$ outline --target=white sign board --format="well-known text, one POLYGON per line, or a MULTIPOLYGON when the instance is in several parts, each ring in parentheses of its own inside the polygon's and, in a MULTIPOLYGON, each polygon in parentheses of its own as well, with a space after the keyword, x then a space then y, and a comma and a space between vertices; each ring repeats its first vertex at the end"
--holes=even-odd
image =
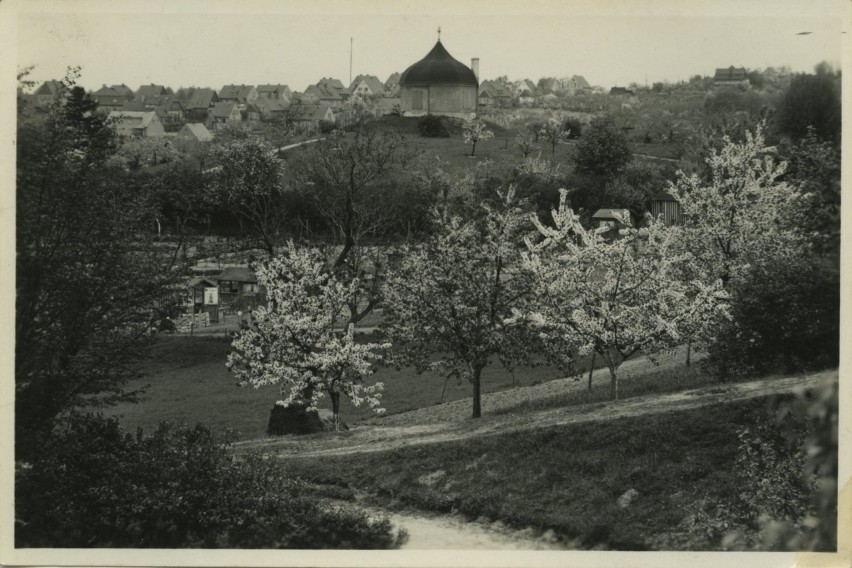
POLYGON ((204 305, 218 305, 218 287, 204 287, 204 305))

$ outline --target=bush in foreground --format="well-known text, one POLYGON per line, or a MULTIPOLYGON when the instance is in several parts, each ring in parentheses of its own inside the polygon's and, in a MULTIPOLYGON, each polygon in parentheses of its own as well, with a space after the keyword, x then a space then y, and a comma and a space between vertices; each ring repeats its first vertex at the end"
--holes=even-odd
POLYGON ((218 441, 206 427, 173 427, 163 423, 152 435, 131 437, 120 430, 117 420, 90 415, 73 417, 65 430, 53 436, 33 464, 19 464, 16 479, 16 547, 257 548, 393 548, 401 544, 388 520, 372 520, 360 513, 328 509, 305 497, 303 484, 286 476, 278 462, 259 455, 233 457, 227 441, 218 441))

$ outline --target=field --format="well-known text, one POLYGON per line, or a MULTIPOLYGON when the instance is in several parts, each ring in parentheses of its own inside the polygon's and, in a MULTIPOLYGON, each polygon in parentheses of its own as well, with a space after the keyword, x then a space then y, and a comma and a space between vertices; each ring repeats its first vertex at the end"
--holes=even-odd
MULTIPOLYGON (((202 422, 216 430, 233 429, 239 439, 251 439, 265 436, 269 413, 275 401, 280 399, 278 387, 271 386, 258 389, 237 386, 233 377, 224 366, 230 343, 219 334, 212 336, 162 336, 155 348, 153 358, 145 363, 144 376, 130 387, 149 386, 143 400, 136 404, 124 404, 105 410, 106 415, 119 416, 125 430, 132 432, 141 427, 148 433, 162 421, 193 423, 202 422)), ((389 415, 441 403, 444 378, 428 374, 418 375, 412 369, 381 368, 374 379, 385 383, 384 405, 389 415)), ((520 368, 513 375, 494 364, 483 372, 482 392, 488 393, 516 386, 529 385, 561 378, 562 374, 550 367, 520 368)), ((341 406, 342 420, 352 424, 375 416, 367 407, 356 408, 344 400, 341 406)), ((466 382, 460 385, 451 379, 446 385, 443 401, 451 401, 471 397, 471 387, 466 382)))

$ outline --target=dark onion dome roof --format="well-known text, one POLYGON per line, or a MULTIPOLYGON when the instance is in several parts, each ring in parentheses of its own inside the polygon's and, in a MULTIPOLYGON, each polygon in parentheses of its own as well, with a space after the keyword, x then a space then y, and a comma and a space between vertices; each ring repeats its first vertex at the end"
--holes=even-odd
POLYGON ((402 74, 399 80, 399 86, 425 86, 439 84, 449 84, 479 86, 476 77, 471 69, 451 56, 439 40, 431 51, 421 60, 407 68, 402 74))

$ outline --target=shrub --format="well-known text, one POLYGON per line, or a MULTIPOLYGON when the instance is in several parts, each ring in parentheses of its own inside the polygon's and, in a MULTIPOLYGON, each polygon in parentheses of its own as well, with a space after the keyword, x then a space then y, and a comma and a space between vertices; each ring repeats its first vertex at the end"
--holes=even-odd
POLYGON ((119 428, 117 420, 90 415, 72 417, 64 431, 54 433, 32 465, 20 464, 16 477, 16 547, 259 548, 392 548, 399 544, 388 520, 370 520, 365 514, 328 509, 304 496, 304 484, 288 477, 277 462, 259 455, 234 457, 227 440, 217 440, 206 427, 173 427, 164 423, 149 437, 125 435, 119 428))
POLYGON ((449 133, 440 116, 426 115, 421 118, 418 122, 418 128, 422 137, 445 138, 449 137, 449 133))
POLYGON ((720 330, 710 351, 708 363, 735 376, 745 376, 779 371, 792 372, 837 366, 839 354, 839 328, 840 282, 837 267, 824 260, 806 255, 781 261, 769 259, 750 267, 742 279, 732 282, 730 299, 732 321, 720 330))
POLYGON ((319 132, 322 134, 327 134, 337 130, 337 126, 334 122, 326 120, 319 120, 319 132))

